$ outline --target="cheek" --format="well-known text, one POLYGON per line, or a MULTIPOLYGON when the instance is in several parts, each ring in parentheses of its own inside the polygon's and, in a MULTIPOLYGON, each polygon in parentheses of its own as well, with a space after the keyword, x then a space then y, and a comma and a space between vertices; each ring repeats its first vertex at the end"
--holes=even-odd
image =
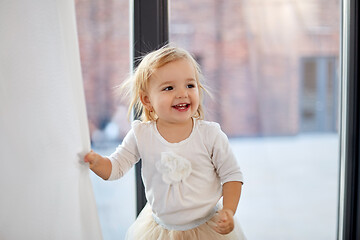
POLYGON ((165 95, 158 95, 155 101, 155 104, 158 106, 164 106, 168 105, 170 101, 170 97, 164 94, 165 95))
POLYGON ((198 91, 194 91, 192 94, 193 101, 194 100, 199 102, 200 100, 200 93, 198 91))
POLYGON ((194 111, 195 111, 199 108, 200 104, 200 101, 198 95, 195 95, 193 96, 191 102, 192 100, 192 106, 194 111))

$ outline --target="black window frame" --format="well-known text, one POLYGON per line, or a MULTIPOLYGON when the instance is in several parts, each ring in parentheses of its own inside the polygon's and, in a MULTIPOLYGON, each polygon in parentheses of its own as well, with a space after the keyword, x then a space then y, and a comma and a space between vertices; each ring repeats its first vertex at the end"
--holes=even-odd
POLYGON ((340 131, 341 135, 340 148, 340 179, 338 223, 338 240, 347 240, 360 239, 360 177, 359 179, 360 167, 359 159, 360 151, 360 129, 359 124, 360 118, 359 113, 360 101, 359 96, 360 90, 359 73, 358 69, 359 63, 359 50, 358 46, 359 40, 359 20, 358 16, 359 10, 359 2, 356 0, 342 0, 342 26, 341 30, 342 34, 341 45, 341 77, 342 81, 341 94, 341 124, 340 131))
MULTIPOLYGON (((168 25, 168 0, 136 0, 132 1, 130 0, 130 13, 131 18, 130 20, 131 24, 130 33, 131 41, 130 39, 131 47, 131 68, 134 69, 139 63, 142 56, 149 52, 160 48, 168 43, 169 36, 168 25)), ((135 165, 136 183, 136 211, 138 216, 146 203, 145 191, 141 175, 141 160, 135 165)), ((140 116, 133 116, 136 119, 140 116)))

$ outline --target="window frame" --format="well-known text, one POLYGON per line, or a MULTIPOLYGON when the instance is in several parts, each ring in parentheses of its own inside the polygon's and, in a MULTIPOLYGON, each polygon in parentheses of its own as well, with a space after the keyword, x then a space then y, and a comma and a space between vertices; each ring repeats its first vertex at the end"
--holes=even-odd
MULTIPOLYGON (((157 49, 168 43, 169 36, 168 23, 168 0, 136 0, 132 1, 130 0, 130 54, 131 69, 134 70, 139 63, 142 56, 149 52, 157 49)), ((135 165, 136 185, 136 205, 137 207, 136 212, 138 216, 146 203, 145 191, 141 175, 141 160, 135 165)), ((140 116, 133 116, 136 120, 140 116)))
POLYGON ((360 132, 359 123, 360 119, 359 112, 360 102, 359 95, 360 91, 358 65, 359 63, 359 50, 358 46, 359 36, 359 19, 357 14, 359 11, 359 3, 355 0, 342 0, 342 26, 341 31, 342 35, 341 44, 341 83, 341 104, 340 149, 340 178, 338 222, 338 240, 360 239, 360 180, 359 176, 360 170, 359 158, 360 152, 360 132))

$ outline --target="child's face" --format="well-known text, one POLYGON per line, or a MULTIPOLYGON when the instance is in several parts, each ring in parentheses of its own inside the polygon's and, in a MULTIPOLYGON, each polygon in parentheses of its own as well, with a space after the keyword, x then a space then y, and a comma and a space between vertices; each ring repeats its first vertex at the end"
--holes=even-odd
POLYGON ((152 77, 150 79, 149 90, 142 96, 142 101, 148 109, 154 110, 158 117, 158 123, 185 123, 190 120, 192 116, 196 113, 199 106, 199 90, 197 82, 195 78, 195 69, 187 59, 182 59, 172 62, 171 62, 156 70, 152 77))

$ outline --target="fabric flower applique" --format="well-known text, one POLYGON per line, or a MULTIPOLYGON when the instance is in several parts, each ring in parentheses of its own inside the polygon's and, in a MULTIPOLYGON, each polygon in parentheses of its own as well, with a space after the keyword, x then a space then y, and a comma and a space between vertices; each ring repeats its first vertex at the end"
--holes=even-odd
POLYGON ((171 185, 172 184, 178 183, 185 180, 191 173, 192 171, 191 162, 183 157, 173 152, 162 152, 161 155, 161 160, 156 163, 156 167, 159 172, 162 173, 162 178, 164 182, 171 185))

